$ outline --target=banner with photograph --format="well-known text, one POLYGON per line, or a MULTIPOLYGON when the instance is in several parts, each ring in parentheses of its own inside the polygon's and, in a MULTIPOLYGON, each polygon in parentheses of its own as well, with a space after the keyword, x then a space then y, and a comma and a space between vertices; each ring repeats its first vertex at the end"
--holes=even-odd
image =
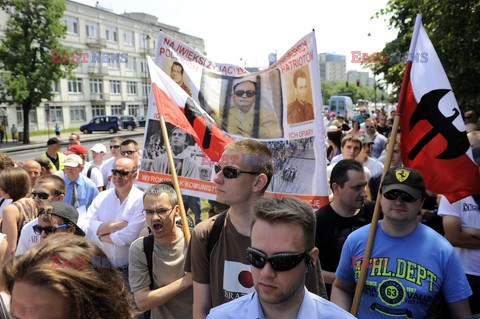
POLYGON ((181 187, 184 194, 215 199, 215 190, 213 165, 219 158, 224 146, 233 139, 254 138, 266 144, 274 154, 275 173, 267 191, 278 196, 293 196, 309 201, 314 209, 329 202, 326 175, 326 162, 320 78, 314 31, 299 41, 269 68, 260 72, 250 73, 240 66, 216 63, 179 40, 162 33, 158 36, 154 62, 149 68, 152 79, 152 89, 150 93, 141 170, 139 176, 139 184, 146 187, 172 177, 165 159, 166 155, 159 122, 159 111, 164 115, 181 187))

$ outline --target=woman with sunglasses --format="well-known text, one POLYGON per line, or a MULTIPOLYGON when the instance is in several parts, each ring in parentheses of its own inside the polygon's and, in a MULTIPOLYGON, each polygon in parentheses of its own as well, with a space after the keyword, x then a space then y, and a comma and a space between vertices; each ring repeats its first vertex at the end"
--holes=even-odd
POLYGON ((1 232, 7 235, 8 251, 12 256, 15 252, 20 232, 24 225, 35 218, 36 208, 34 201, 30 196, 30 179, 26 171, 20 168, 8 168, 0 172, 0 197, 12 199, 12 203, 5 207, 3 213, 3 218, 1 228, 1 232))

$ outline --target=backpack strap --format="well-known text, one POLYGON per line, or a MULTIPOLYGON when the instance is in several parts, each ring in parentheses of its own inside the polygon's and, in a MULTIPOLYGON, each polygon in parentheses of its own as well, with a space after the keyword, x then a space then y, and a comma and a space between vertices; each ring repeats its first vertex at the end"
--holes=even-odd
POLYGON ((226 210, 218 215, 214 222, 213 226, 208 239, 208 247, 207 245, 208 251, 208 257, 210 260, 210 256, 212 251, 215 244, 218 240, 222 231, 226 217, 228 210, 226 210))
POLYGON ((93 171, 94 166, 92 165, 91 165, 88 170, 87 172, 87 176, 90 180, 92 169, 93 171))
POLYGON ((154 286, 153 273, 153 258, 154 238, 152 233, 151 235, 147 236, 146 235, 143 239, 144 252, 146 256, 147 264, 150 278, 151 282, 150 284, 150 288, 152 291, 154 286))

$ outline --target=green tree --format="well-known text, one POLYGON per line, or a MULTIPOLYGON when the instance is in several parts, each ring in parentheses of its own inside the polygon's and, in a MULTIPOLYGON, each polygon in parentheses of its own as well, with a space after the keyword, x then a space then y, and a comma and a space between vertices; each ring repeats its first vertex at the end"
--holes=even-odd
MULTIPOLYGON (((397 38, 391 42, 387 43, 382 51, 391 55, 397 52, 405 54, 408 52, 413 31, 416 14, 421 14, 423 24, 435 48, 449 79, 461 109, 478 109, 480 102, 480 90, 478 90, 480 79, 480 17, 480 2, 476 0, 426 0, 422 1, 412 0, 389 0, 386 8, 376 13, 375 17, 387 19, 390 28, 398 31, 397 38)), ((368 64, 375 74, 383 74, 387 82, 393 85, 394 90, 393 99, 397 100, 403 77, 405 63, 396 63, 390 59, 385 63, 374 63, 368 64)))
POLYGON ((70 50, 60 44, 59 39, 65 35, 66 27, 61 21, 65 8, 65 1, 59 0, 0 0, 0 8, 9 13, 5 35, 0 44, 0 60, 3 64, 2 80, 3 84, 0 94, 0 101, 12 105, 18 105, 22 107, 24 116, 24 132, 23 143, 27 145, 30 141, 29 136, 29 111, 33 108, 39 106, 41 102, 51 100, 52 96, 52 82, 58 82, 62 77, 66 77, 78 65, 74 63, 53 63, 51 51, 58 51, 70 54, 70 50))
MULTIPOLYGON (((325 104, 329 104, 328 103, 330 96, 335 96, 340 95, 347 96, 351 97, 354 103, 359 99, 374 101, 375 95, 373 87, 363 86, 356 86, 356 84, 352 82, 349 83, 348 88, 345 81, 340 81, 336 82, 332 81, 323 81, 321 84, 322 92, 322 96, 325 104)), ((377 88, 377 101, 380 101, 381 92, 377 88)))

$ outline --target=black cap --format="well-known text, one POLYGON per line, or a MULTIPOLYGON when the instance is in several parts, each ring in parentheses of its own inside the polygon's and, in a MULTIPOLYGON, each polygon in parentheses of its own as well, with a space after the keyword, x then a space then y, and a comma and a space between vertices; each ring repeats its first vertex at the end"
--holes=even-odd
POLYGON ((62 218, 73 223, 75 225, 76 229, 75 234, 81 236, 85 236, 85 235, 84 231, 77 226, 79 215, 78 211, 72 206, 70 204, 63 202, 53 202, 49 204, 54 208, 48 212, 52 215, 54 215, 62 218))
POLYGON ((61 144, 61 142, 58 138, 54 137, 50 138, 47 142, 47 146, 55 144, 61 144))
POLYGON ((420 173, 413 169, 405 167, 399 168, 392 168, 388 170, 384 178, 382 186, 382 193, 385 193, 391 190, 400 190, 405 192, 417 199, 423 197, 425 193, 425 185, 424 180, 420 173))

